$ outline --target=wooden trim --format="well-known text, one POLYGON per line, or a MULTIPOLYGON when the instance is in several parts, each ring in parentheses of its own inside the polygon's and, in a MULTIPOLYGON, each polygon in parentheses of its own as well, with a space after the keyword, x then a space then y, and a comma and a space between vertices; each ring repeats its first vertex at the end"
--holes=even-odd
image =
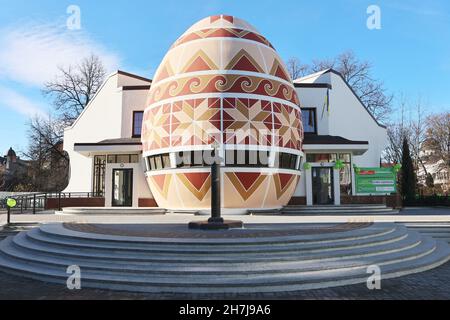
POLYGON ((123 86, 122 89, 124 91, 131 91, 144 90, 148 90, 152 87, 148 85, 143 85, 141 86, 123 86))
POLYGON ((121 75, 123 75, 134 78, 140 80, 148 82, 150 82, 151 84, 152 80, 147 78, 130 73, 120 70, 118 70, 117 73, 121 75))
POLYGON ((297 88, 326 88, 331 90, 332 89, 332 85, 327 83, 294 83, 294 87, 297 88))
POLYGON ((75 143, 74 145, 75 147, 86 146, 118 146, 137 145, 142 145, 142 143, 140 142, 125 142, 121 143, 75 143))

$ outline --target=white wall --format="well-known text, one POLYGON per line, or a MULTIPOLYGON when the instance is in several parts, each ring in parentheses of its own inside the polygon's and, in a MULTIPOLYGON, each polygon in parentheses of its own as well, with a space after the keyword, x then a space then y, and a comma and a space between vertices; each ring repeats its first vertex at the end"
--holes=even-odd
POLYGON ((361 104, 358 99, 351 91, 340 77, 333 73, 331 79, 333 88, 330 92, 330 101, 331 105, 330 110, 329 131, 329 135, 340 136, 350 140, 361 141, 369 141, 369 150, 363 155, 354 157, 354 163, 361 167, 379 167, 381 155, 387 144, 387 130, 376 123, 367 110, 361 104))
POLYGON ((316 108, 318 135, 329 135, 329 126, 328 115, 326 109, 322 116, 323 107, 326 101, 325 99, 327 92, 327 88, 297 88, 296 90, 299 96, 301 108, 316 108))
POLYGON ((74 143, 96 143, 106 139, 113 139, 121 137, 121 118, 122 112, 121 99, 121 91, 117 87, 117 74, 109 77, 104 84, 95 97, 72 126, 66 129, 64 133, 64 149, 68 152, 70 159, 70 180, 65 192, 86 192, 92 190, 92 169, 93 162, 92 158, 84 156, 74 151, 74 143))
MULTIPOLYGON (((324 83, 333 85, 329 94, 330 112, 325 112, 322 118, 322 111, 325 100, 327 88, 296 88, 302 108, 316 108, 318 125, 318 134, 323 135, 340 136, 350 140, 369 142, 369 148, 364 155, 358 156, 353 156, 353 163, 361 167, 379 167, 381 154, 387 144, 387 133, 386 129, 378 125, 341 78, 341 77, 331 72, 329 72, 315 78, 311 78, 315 81, 306 81, 303 83, 324 83)), ((306 181, 305 172, 302 168, 302 173, 300 181, 294 196, 306 196, 306 181)))
POLYGON ((145 105, 148 93, 148 90, 134 90, 132 91, 123 91, 122 99, 123 103, 122 125, 121 132, 122 137, 131 137, 133 133, 132 134, 133 120, 133 111, 145 111, 145 105))
MULTIPOLYGON (((69 154, 71 175, 68 187, 66 188, 65 192, 86 192, 92 190, 93 161, 92 157, 84 156, 74 150, 74 143, 96 143, 107 139, 132 138, 132 121, 133 111, 143 111, 145 108, 145 104, 148 91, 144 90, 122 91, 122 86, 150 85, 149 82, 138 79, 118 73, 116 73, 108 78, 96 96, 77 120, 72 127, 66 129, 64 136, 64 145, 65 149, 69 154)), ((144 161, 141 154, 139 154, 141 163, 137 165, 135 169, 134 186, 134 196, 133 205, 137 206, 138 198, 153 198, 146 181, 145 176, 144 161)), ((111 198, 110 190, 105 190, 110 206, 111 198)), ((105 180, 105 187, 111 184, 111 181, 105 180)), ((112 168, 105 173, 110 175, 112 168)), ((107 175, 104 179, 113 179, 107 175)))

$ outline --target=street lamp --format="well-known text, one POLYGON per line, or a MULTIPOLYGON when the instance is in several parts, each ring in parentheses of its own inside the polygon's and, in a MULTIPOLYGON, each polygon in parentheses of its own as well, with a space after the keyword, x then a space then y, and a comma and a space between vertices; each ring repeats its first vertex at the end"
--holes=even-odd
POLYGON ((189 223, 189 229, 216 230, 225 230, 233 228, 243 228, 243 223, 239 221, 224 220, 221 216, 221 177, 220 168, 222 159, 219 155, 220 144, 215 141, 212 145, 213 154, 212 158, 211 171, 211 216, 207 221, 193 222, 189 223))

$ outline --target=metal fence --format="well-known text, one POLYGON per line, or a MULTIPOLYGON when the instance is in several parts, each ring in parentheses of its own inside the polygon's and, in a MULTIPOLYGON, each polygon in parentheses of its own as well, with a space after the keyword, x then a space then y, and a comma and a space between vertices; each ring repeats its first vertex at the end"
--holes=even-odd
POLYGON ((11 213, 31 213, 35 214, 46 209, 46 206, 48 199, 58 199, 58 206, 61 211, 61 200, 68 198, 88 198, 97 197, 96 193, 88 192, 73 192, 69 193, 57 192, 53 192, 47 193, 10 194, 6 196, 3 194, 3 198, 0 198, 0 208, 6 209, 6 201, 9 197, 16 200, 16 206, 13 208, 11 208, 11 213))
POLYGON ((446 206, 450 207, 450 196, 437 195, 425 196, 420 195, 422 196, 418 196, 413 200, 404 200, 404 205, 407 206, 429 206, 433 207, 438 206, 446 206))

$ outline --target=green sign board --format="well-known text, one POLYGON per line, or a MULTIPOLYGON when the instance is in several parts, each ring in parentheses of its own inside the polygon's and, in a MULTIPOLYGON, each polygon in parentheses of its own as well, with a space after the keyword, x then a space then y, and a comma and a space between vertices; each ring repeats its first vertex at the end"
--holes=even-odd
POLYGON ((396 175, 395 171, 391 168, 359 168, 355 170, 356 190, 357 194, 388 194, 397 192, 396 181, 396 175))

